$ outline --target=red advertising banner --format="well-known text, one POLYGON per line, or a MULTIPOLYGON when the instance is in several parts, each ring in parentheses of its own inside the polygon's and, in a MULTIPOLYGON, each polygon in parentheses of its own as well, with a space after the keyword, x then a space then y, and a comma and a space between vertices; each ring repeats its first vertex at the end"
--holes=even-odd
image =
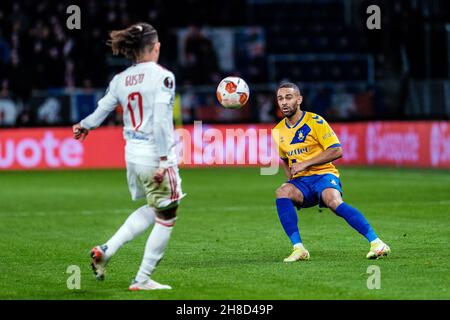
MULTIPOLYGON (((341 142, 344 152, 344 157, 337 161, 337 165, 379 165, 419 167, 450 168, 450 122, 445 121, 425 122, 388 122, 353 123, 347 124, 331 124, 341 142)), ((104 168, 124 168, 124 143, 121 127, 103 127, 91 132, 83 143, 72 138, 71 128, 0 129, 0 170, 35 169, 104 168)), ((196 122, 192 125, 176 128, 177 143, 176 147, 180 165, 186 167, 209 166, 271 166, 278 163, 279 159, 271 137, 271 129, 274 125, 251 125, 209 125, 196 122)))
POLYGON ((112 127, 110 128, 101 128, 90 133, 87 138, 83 143, 72 138, 72 128, 56 128, 16 129, 0 130, 0 170, 11 169, 54 169, 77 168, 120 168, 125 166, 123 151, 124 145, 124 141, 122 137, 122 129, 112 127))

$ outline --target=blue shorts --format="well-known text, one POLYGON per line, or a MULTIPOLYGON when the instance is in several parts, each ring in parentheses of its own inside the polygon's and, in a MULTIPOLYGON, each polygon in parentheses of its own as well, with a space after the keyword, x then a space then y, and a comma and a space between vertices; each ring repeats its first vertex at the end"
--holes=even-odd
POLYGON ((338 177, 332 174, 325 174, 321 175, 315 175, 295 178, 287 182, 293 184, 296 188, 300 190, 303 195, 304 199, 302 204, 296 204, 298 209, 301 207, 303 208, 307 208, 319 205, 319 207, 327 207, 321 199, 321 195, 324 189, 333 188, 337 190, 342 194, 342 188, 340 180, 338 177))

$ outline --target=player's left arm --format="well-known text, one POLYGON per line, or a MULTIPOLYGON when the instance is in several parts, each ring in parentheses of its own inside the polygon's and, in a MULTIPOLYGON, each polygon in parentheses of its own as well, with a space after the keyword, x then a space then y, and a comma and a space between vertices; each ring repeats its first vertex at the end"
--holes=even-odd
POLYGON ((154 107, 155 105, 153 121, 153 127, 155 142, 160 160, 159 167, 156 171, 153 180, 158 184, 162 182, 168 166, 168 155, 170 147, 168 142, 169 130, 169 125, 172 120, 172 111, 175 95, 175 79, 172 73, 160 80, 162 80, 155 96, 154 107))
POLYGON ((311 167, 317 165, 328 163, 338 159, 342 157, 343 152, 342 147, 330 147, 329 149, 325 150, 315 157, 309 160, 300 163, 296 163, 292 164, 291 170, 292 176, 311 167))
POLYGON ((288 179, 291 179, 292 177, 289 166, 289 160, 287 154, 283 149, 281 146, 280 131, 279 129, 275 127, 271 132, 274 143, 277 145, 278 153, 280 157, 281 161, 281 165, 288 179))
POLYGON ((317 165, 328 163, 341 158, 343 154, 343 150, 337 136, 328 123, 322 118, 318 116, 315 116, 316 118, 313 125, 313 129, 317 140, 324 150, 316 156, 310 159, 300 163, 296 163, 292 165, 291 170, 292 174, 294 175, 311 167, 317 165))

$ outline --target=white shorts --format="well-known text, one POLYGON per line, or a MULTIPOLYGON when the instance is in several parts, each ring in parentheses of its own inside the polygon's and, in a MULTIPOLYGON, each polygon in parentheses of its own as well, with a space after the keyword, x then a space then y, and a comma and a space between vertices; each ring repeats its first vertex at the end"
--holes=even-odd
POLYGON ((153 181, 153 177, 158 167, 142 165, 128 162, 126 162, 128 186, 131 194, 132 200, 137 200, 146 198, 149 206, 159 209, 166 209, 179 204, 179 201, 186 195, 182 193, 181 185, 181 179, 179 175, 179 171, 177 167, 170 167, 166 172, 164 179, 160 185, 158 185, 153 181))

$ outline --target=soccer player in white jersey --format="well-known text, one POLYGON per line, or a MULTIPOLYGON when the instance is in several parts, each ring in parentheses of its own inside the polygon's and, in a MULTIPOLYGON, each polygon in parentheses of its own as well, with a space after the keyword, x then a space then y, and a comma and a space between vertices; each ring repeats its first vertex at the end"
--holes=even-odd
POLYGON ((172 73, 157 64, 160 48, 157 32, 150 24, 138 23, 128 28, 111 32, 109 43, 114 54, 122 54, 133 61, 133 65, 113 78, 105 95, 98 103, 98 107, 92 114, 73 126, 74 138, 84 140, 90 130, 97 128, 115 108, 119 104, 123 106, 124 137, 126 141, 125 154, 128 184, 133 201, 146 197, 147 204, 134 211, 106 244, 96 246, 91 250, 92 266, 97 279, 103 280, 108 262, 118 249, 154 225, 146 244, 143 260, 136 276, 130 285, 129 290, 171 289, 171 286, 161 284, 151 279, 152 273, 162 258, 176 220, 176 213, 180 200, 184 195, 181 189, 181 179, 178 172, 175 150, 174 132, 172 119, 175 90, 175 79, 172 73))

